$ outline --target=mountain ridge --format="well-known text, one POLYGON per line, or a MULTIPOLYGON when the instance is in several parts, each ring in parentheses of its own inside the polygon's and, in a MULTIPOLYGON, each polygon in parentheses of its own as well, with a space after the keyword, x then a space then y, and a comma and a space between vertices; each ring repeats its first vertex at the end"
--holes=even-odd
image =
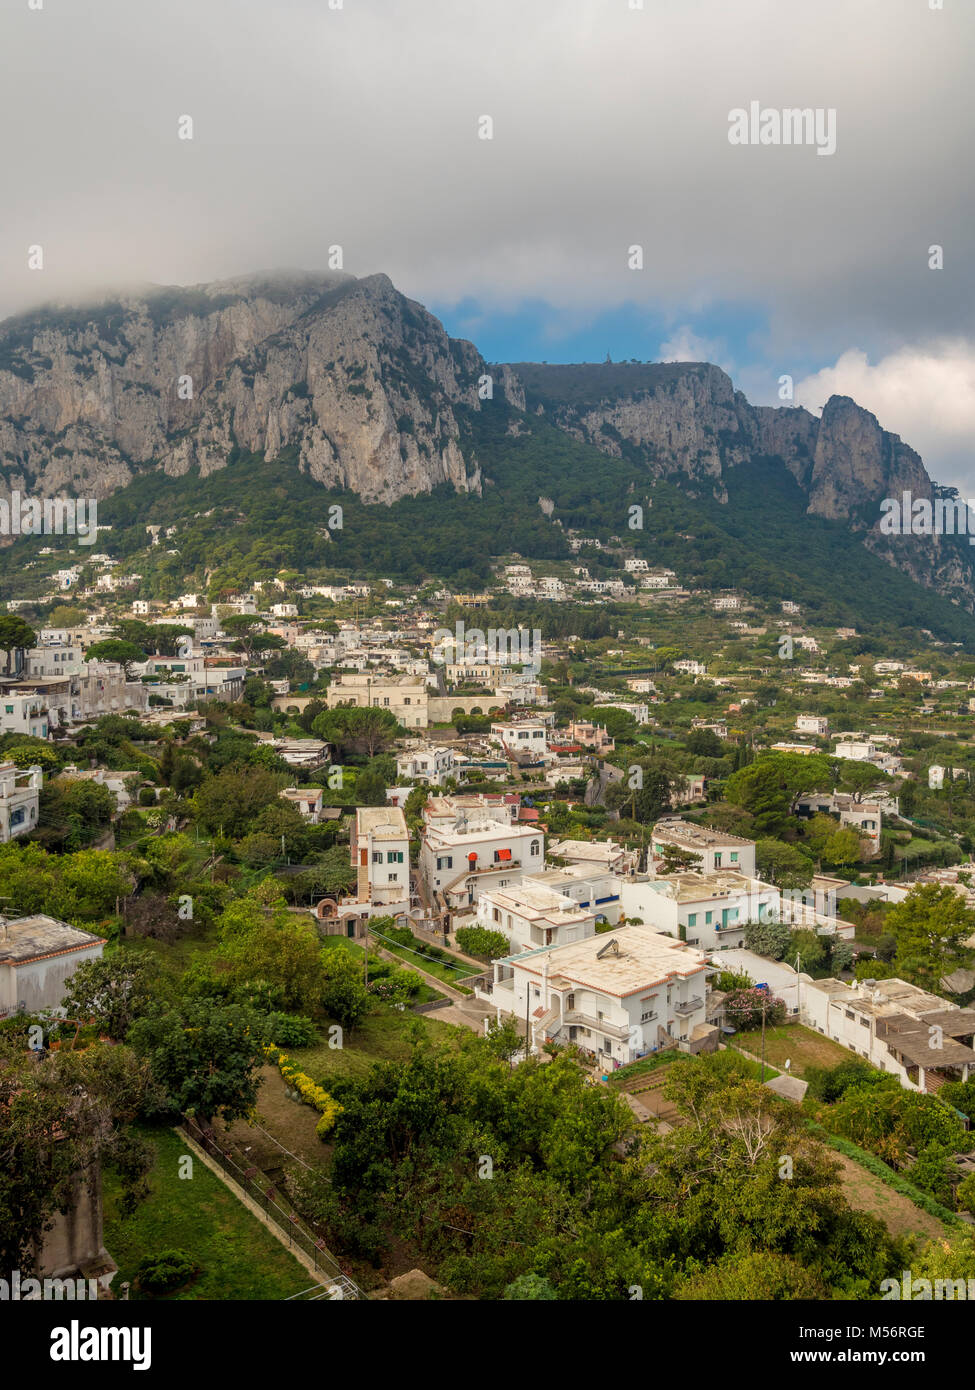
POLYGON ((884 537, 878 527, 880 501, 905 491, 931 499, 939 492, 918 454, 848 396, 832 396, 818 418, 801 407, 753 406, 723 370, 710 363, 488 364, 472 342, 449 337, 438 318, 397 290, 388 276, 287 271, 264 271, 186 288, 161 286, 86 304, 44 306, 0 322, 0 492, 82 492, 106 498, 146 471, 207 476, 243 453, 292 464, 324 487, 351 490, 366 502, 389 504, 443 487, 477 496, 497 481, 482 471, 483 442, 492 410, 502 405, 510 438, 539 420, 633 469, 635 489, 668 480, 690 494, 727 504, 733 471, 762 459, 776 459, 806 496, 808 514, 844 523, 853 539, 922 584, 975 608, 975 568, 964 537, 884 537))

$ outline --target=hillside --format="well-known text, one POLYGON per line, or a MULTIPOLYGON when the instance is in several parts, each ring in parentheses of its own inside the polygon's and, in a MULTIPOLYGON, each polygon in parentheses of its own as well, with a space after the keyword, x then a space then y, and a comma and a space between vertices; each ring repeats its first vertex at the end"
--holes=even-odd
MULTIPOLYGON (((101 498, 100 519, 117 528, 105 546, 120 556, 144 549, 146 524, 180 525, 179 556, 150 556, 153 573, 168 564, 172 582, 231 584, 256 569, 319 567, 483 583, 493 554, 567 559, 566 529, 624 538, 636 551, 704 586, 738 585, 765 597, 801 597, 850 624, 889 618, 969 641, 975 592, 971 551, 966 537, 880 537, 879 500, 905 492, 930 499, 937 491, 917 454, 848 397, 831 397, 819 419, 802 409, 753 407, 719 368, 709 364, 487 365, 471 343, 450 339, 436 318, 397 291, 386 276, 272 274, 183 289, 141 288, 89 308, 50 306, 0 323, 0 491, 42 495, 69 491, 101 498), (628 507, 652 498, 643 533, 627 530, 628 507), (327 506, 339 498, 346 512, 342 532, 326 531, 327 506)), ((16 572, 14 558, 0 550, 0 577, 16 572)))

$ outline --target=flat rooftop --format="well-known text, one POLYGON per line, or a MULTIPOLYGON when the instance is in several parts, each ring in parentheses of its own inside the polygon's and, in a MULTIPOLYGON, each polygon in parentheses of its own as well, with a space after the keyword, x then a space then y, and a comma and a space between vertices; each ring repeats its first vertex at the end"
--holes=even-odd
POLYGON ((725 832, 721 832, 677 818, 659 820, 653 827, 652 838, 660 838, 702 849, 709 847, 736 846, 751 846, 753 841, 725 832))
POLYGON ((705 954, 674 938, 655 932, 644 926, 629 925, 582 941, 521 954, 508 958, 522 969, 541 978, 548 962, 550 983, 560 976, 571 984, 586 987, 620 998, 663 984, 669 979, 690 977, 703 971, 707 963, 705 954), (618 954, 610 945, 615 941, 618 946, 618 954))
POLYGON ((739 898, 753 892, 773 889, 773 885, 765 883, 759 879, 732 870, 706 873, 683 872, 647 880, 649 887, 657 893, 680 903, 694 902, 722 898, 739 898))
POLYGON ((491 901, 499 907, 519 914, 532 920, 540 919, 555 920, 561 923, 585 922, 595 915, 556 890, 539 884, 524 882, 513 887, 495 890, 489 896, 491 901))
POLYGON ((4 927, 0 925, 0 964, 16 965, 81 949, 96 943, 104 945, 104 939, 96 934, 86 932, 44 914, 36 914, 6 921, 4 939, 4 927))
POLYGON ((361 807, 356 810, 358 838, 370 835, 375 839, 405 839, 408 835, 404 813, 401 809, 389 806, 361 807))

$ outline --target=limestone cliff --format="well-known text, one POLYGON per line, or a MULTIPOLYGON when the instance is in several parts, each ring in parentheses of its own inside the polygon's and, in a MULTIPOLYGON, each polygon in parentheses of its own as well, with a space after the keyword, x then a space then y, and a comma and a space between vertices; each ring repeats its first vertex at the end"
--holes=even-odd
POLYGON ((289 458, 325 485, 349 487, 369 501, 391 501, 447 482, 458 489, 480 490, 477 462, 462 457, 453 407, 462 402, 478 409, 477 380, 485 368, 473 345, 449 339, 435 318, 396 291, 387 277, 272 275, 222 282, 186 290, 149 289, 89 307, 50 306, 0 324, 0 484, 46 495, 66 490, 103 497, 149 466, 177 476, 197 466, 204 474, 223 466, 235 450, 289 458))

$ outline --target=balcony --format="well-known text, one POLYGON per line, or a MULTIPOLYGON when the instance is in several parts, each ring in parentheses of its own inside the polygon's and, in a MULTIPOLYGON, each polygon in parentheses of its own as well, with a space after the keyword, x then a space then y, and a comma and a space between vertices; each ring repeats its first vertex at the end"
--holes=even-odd
POLYGON ((628 1025, 618 1025, 606 1020, 593 1017, 578 1010, 566 1010, 562 1017, 562 1022, 567 1025, 582 1025, 594 1032, 626 1042, 630 1036, 630 1029, 628 1025))
POLYGON ((686 1001, 677 1003, 673 1005, 673 1011, 676 1015, 683 1016, 692 1014, 704 1008, 704 1001, 702 997, 694 996, 686 1001))

